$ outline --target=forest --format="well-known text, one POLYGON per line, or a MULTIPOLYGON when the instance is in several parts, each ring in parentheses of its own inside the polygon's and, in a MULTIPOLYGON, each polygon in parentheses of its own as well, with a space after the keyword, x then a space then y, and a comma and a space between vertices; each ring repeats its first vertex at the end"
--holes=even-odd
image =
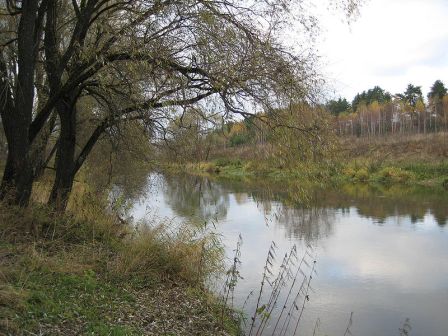
POLYGON ((372 136, 379 136, 389 134, 417 134, 447 131, 448 113, 448 102, 447 89, 442 81, 438 80, 433 84, 425 102, 421 87, 409 84, 404 92, 393 95, 385 91, 378 86, 356 95, 350 105, 346 99, 341 99, 330 101, 327 106, 329 111, 336 116, 335 121, 337 132, 341 135, 372 136))

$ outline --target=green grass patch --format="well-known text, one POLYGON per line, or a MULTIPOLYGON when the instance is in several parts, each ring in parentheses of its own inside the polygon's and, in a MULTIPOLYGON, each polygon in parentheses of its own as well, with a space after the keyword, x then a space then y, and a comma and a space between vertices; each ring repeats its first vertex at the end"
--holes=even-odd
POLYGON ((420 162, 405 164, 401 167, 404 169, 413 173, 420 179, 426 179, 438 177, 443 176, 448 178, 448 161, 444 162, 440 162, 432 163, 431 162, 425 163, 420 162))
POLYGON ((129 312, 137 308, 133 296, 121 288, 97 278, 93 271, 86 271, 83 275, 56 273, 49 271, 35 271, 30 273, 23 283, 18 282, 17 286, 24 289, 27 294, 24 310, 15 317, 14 321, 20 330, 37 330, 43 325, 66 325, 71 331, 76 330, 83 334, 108 335, 139 335, 142 331, 135 327, 115 325, 121 313, 129 312), (77 321, 76 325, 70 325, 77 321))

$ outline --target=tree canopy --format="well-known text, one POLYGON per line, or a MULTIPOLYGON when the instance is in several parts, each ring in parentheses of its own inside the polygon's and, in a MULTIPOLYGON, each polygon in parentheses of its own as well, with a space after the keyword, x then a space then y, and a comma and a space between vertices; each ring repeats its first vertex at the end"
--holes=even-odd
POLYGON ((379 86, 375 86, 375 87, 366 91, 361 92, 363 93, 358 93, 354 98, 352 102, 352 108, 355 112, 361 103, 366 103, 364 104, 369 105, 375 101, 379 103, 385 103, 391 101, 392 97, 391 94, 380 87, 379 86))
MULTIPOLYGON (((236 114, 246 117, 255 115, 254 111, 261 110, 267 113, 310 99, 320 82, 315 65, 316 57, 309 49, 294 53, 280 40, 284 29, 295 25, 310 38, 317 32, 317 19, 307 10, 304 1, 243 1, 165 0, 143 1, 94 0, 70 1, 28 0, 18 1, 8 0, 0 4, 2 32, 0 38, 2 47, 0 55, 1 90, 0 112, 8 145, 8 155, 0 191, 1 198, 8 197, 13 203, 26 204, 29 199, 33 182, 36 177, 35 155, 55 154, 55 179, 49 201, 58 208, 64 208, 73 184, 74 178, 95 145, 106 134, 118 134, 121 123, 138 122, 151 136, 165 139, 170 136, 167 126, 173 120, 181 118, 186 109, 197 111, 205 120, 217 115, 224 117, 236 114), (58 140, 50 142, 50 135, 58 140)), ((347 0, 329 1, 338 5, 350 16, 356 13, 359 1, 347 0)))
POLYGON ((421 86, 414 86, 413 84, 409 84, 406 89, 403 93, 396 94, 397 97, 405 103, 410 105, 411 107, 415 108, 416 105, 418 101, 423 99, 422 90, 421 91, 421 86))
POLYGON ((340 98, 337 100, 330 100, 326 105, 327 108, 330 113, 334 115, 338 115, 341 113, 349 111, 351 107, 350 103, 344 98, 340 98))
POLYGON ((448 92, 447 89, 444 84, 441 80, 436 80, 432 86, 429 93, 428 92, 428 97, 429 99, 434 98, 442 99, 447 93, 448 92))

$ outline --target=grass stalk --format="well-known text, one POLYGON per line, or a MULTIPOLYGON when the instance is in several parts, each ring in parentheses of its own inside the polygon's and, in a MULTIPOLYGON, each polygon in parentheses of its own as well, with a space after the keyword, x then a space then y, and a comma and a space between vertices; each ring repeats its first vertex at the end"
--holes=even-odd
POLYGON ((311 282, 313 275, 316 263, 314 260, 313 265, 311 272, 309 276, 308 282, 305 294, 300 312, 294 331, 293 335, 295 335, 298 329, 299 324, 304 311, 306 302, 309 301, 309 294, 308 294, 311 287, 311 282))
POLYGON ((276 246, 275 242, 272 242, 269 249, 264 268, 261 282, 260 289, 255 310, 253 315, 251 319, 252 319, 251 325, 248 336, 250 336, 254 329, 257 316, 265 311, 265 306, 260 306, 261 301, 265 284, 268 282, 269 284, 268 274, 272 274, 271 267, 273 266, 273 262, 275 258, 275 254, 276 246))
POLYGON ((290 297, 292 293, 294 287, 298 278, 299 274, 303 274, 304 278, 305 276, 301 268, 305 260, 310 254, 308 250, 309 249, 307 249, 302 257, 300 262, 298 266, 288 293, 279 316, 277 319, 276 323, 273 330, 272 335, 274 335, 277 328, 280 322, 284 312, 285 311, 290 297))

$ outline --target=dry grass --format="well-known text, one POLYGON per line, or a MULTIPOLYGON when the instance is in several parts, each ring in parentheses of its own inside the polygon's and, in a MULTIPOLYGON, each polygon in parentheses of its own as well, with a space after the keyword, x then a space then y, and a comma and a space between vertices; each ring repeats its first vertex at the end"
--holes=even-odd
POLYGON ((382 137, 362 138, 353 137, 344 138, 340 138, 341 144, 341 157, 347 159, 364 158, 368 157, 374 159, 385 161, 389 160, 396 162, 435 160, 444 160, 448 159, 448 133, 440 132, 442 133, 411 135, 391 135, 382 137))
POLYGON ((174 228, 168 223, 159 224, 158 219, 133 227, 125 224, 94 195, 85 191, 72 197, 71 211, 64 215, 54 213, 51 209, 35 203, 26 209, 10 207, 0 204, 0 314, 0 333, 15 335, 42 331, 47 334, 62 335, 94 334, 103 335, 158 335, 163 333, 181 335, 206 334, 227 334, 221 322, 216 302, 210 299, 205 286, 207 279, 222 268, 222 250, 216 237, 200 228, 185 225, 174 228), (171 319, 175 322, 163 324, 171 319), (176 297, 176 301, 169 300, 176 297))

